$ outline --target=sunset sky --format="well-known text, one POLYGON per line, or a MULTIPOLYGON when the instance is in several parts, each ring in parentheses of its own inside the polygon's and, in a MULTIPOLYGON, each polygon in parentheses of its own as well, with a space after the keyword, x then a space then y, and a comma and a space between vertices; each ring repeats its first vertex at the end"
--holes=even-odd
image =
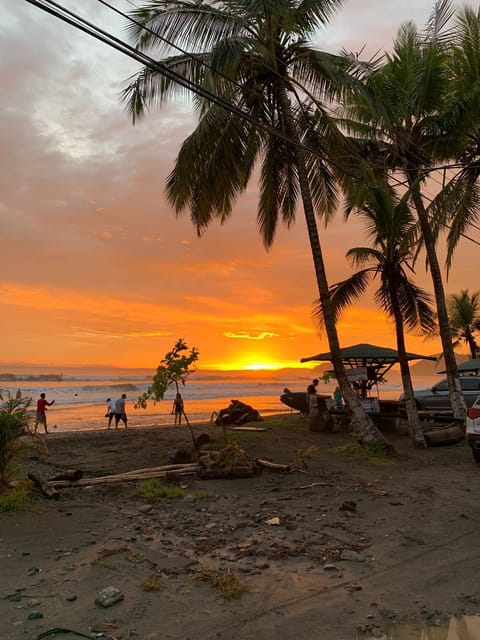
MULTIPOLYGON (((25 370, 34 365, 64 369, 69 366, 154 367, 180 336, 200 351, 200 368, 228 368, 297 366, 301 357, 329 349, 324 338, 317 336, 309 314, 317 294, 310 247, 301 209, 291 231, 281 229, 270 252, 265 252, 256 227, 257 190, 255 181, 237 204, 230 220, 222 227, 214 223, 200 239, 187 216, 176 218, 164 197, 164 184, 182 140, 195 126, 190 104, 179 102, 152 114, 134 128, 118 98, 127 78, 139 68, 135 62, 21 0, 0 0, 0 82, 1 134, 0 210, 2 234, 0 285, 1 348, 0 371, 25 370)), ((409 18, 423 26, 434 2, 429 0, 349 0, 326 33, 318 35, 317 46, 336 52, 342 47, 356 52, 364 46, 364 55, 389 47, 400 23, 409 18)), ((342 346, 365 342, 395 347, 392 328, 367 295, 338 324, 342 346)), ((352 273, 344 255, 350 247, 364 244, 360 224, 338 218, 326 229, 320 228, 329 281, 333 283, 352 273)), ((447 293, 478 290, 478 245, 462 241, 447 286, 447 293)), ((93 0, 64 0, 63 4, 123 38, 125 22, 93 0)), ((408 349, 427 354, 440 351, 438 342, 408 336, 408 349)), ((420 262, 416 282, 432 290, 420 262)), ((128 0, 110 0, 124 12, 133 8, 128 0)), ((480 241, 479 232, 470 235, 480 241)))

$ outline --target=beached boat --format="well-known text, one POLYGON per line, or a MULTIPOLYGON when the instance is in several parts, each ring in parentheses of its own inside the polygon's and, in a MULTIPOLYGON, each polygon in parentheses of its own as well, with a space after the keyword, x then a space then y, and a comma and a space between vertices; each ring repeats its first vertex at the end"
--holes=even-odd
MULTIPOLYGON (((308 407, 307 396, 306 392, 296 392, 288 391, 280 395, 280 401, 284 404, 291 408, 306 414, 308 411, 308 407)), ((317 398, 330 398, 330 395, 323 395, 317 394, 317 398)))
POLYGON ((291 408, 299 411, 303 413, 307 413, 308 411, 307 397, 305 392, 287 392, 280 395, 280 401, 284 404, 291 408))

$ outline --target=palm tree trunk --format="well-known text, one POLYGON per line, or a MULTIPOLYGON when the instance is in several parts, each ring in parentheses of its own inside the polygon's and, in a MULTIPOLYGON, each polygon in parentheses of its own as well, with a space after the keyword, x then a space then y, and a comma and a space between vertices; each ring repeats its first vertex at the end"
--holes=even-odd
POLYGON ((458 377, 458 371, 454 353, 449 323, 446 301, 441 272, 436 251, 435 242, 426 210, 420 193, 416 185, 416 172, 412 170, 407 172, 408 180, 421 229, 430 268, 436 303, 439 329, 446 368, 450 400, 454 416, 462 419, 465 414, 465 405, 458 377))
POLYGON ((295 147, 296 164, 299 178, 303 205, 314 265, 326 332, 336 378, 338 382, 344 398, 351 412, 356 431, 356 436, 360 443, 377 443, 382 445, 387 451, 394 452, 393 446, 387 441, 360 404, 348 381, 341 356, 340 347, 326 273, 320 242, 313 203, 306 168, 305 153, 300 144, 300 140, 291 109, 291 104, 284 87, 279 91, 281 107, 287 134, 294 141, 295 147))
POLYGON ((397 293, 392 281, 391 287, 389 285, 391 306, 394 318, 398 356, 405 398, 405 406, 410 433, 414 446, 426 449, 427 445, 419 419, 417 407, 415 402, 414 393, 407 356, 403 323, 403 318, 397 293))

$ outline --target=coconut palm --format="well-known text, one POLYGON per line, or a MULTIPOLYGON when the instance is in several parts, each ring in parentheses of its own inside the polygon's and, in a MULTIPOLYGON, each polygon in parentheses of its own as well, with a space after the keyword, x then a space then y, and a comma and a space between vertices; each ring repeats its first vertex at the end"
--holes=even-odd
MULTIPOLYGON (((178 213, 188 210, 199 234, 216 218, 224 222, 231 213, 236 199, 246 189, 257 162, 260 172, 260 191, 257 221, 266 248, 272 244, 279 221, 289 226, 294 222, 298 200, 303 205, 328 341, 337 378, 364 442, 380 442, 387 446, 385 439, 365 413, 349 386, 343 365, 317 225, 316 214, 329 218, 337 204, 336 184, 328 160, 333 148, 342 145, 342 139, 327 113, 326 107, 339 98, 343 89, 353 84, 360 66, 354 58, 321 52, 310 45, 308 39, 319 27, 324 27, 341 4, 342 0, 272 0, 259 2, 250 0, 157 0, 130 14, 138 23, 130 28, 136 48, 161 55, 173 53, 162 37, 190 50, 161 58, 162 67, 181 75, 205 91, 211 91, 221 98, 222 104, 197 95, 194 100, 199 113, 199 122, 193 133, 184 141, 167 182, 167 195, 178 213), (315 96, 315 108, 303 103, 307 96, 315 96), (305 145, 317 149, 315 154, 307 152, 305 145), (225 110, 225 102, 233 106, 225 110)), ((147 66, 131 80, 124 93, 124 99, 134 119, 143 115, 150 106, 161 105, 165 100, 182 91, 178 84, 162 75, 160 68, 147 66)))
MULTIPOLYGON (((360 93, 349 103, 347 126, 359 137, 364 137, 369 145, 363 144, 370 161, 377 164, 382 172, 389 169, 398 173, 392 180, 398 184, 401 175, 411 194, 411 199, 418 218, 434 290, 440 336, 446 367, 452 408, 456 416, 464 416, 464 403, 459 383, 457 367, 452 345, 443 280, 436 249, 438 233, 433 216, 439 211, 438 203, 429 202, 427 174, 435 167, 460 153, 457 131, 453 124, 452 114, 455 110, 451 68, 448 64, 449 53, 448 46, 452 33, 447 27, 453 15, 452 4, 447 0, 440 0, 435 6, 425 32, 421 33, 413 23, 408 22, 400 28, 391 54, 386 55, 385 63, 368 75, 366 82, 372 97, 366 101, 360 93)), ((460 198, 451 197, 457 204, 460 198)))
POLYGON ((453 294, 447 297, 447 305, 451 331, 454 340, 453 344, 454 348, 463 342, 468 346, 472 359, 478 357, 478 345, 475 337, 475 333, 480 330, 480 291, 473 292, 470 296, 468 290, 462 290, 460 294, 453 294))
POLYGON ((409 330, 420 330, 429 333, 435 328, 434 312, 431 307, 431 297, 422 289, 413 283, 410 277, 418 233, 418 226, 409 206, 409 192, 399 199, 393 189, 384 184, 378 188, 362 193, 361 206, 357 207, 356 195, 351 192, 347 203, 346 218, 353 214, 361 217, 365 224, 366 235, 371 241, 371 246, 351 248, 346 255, 360 269, 347 279, 332 286, 332 302, 338 314, 364 292, 370 282, 377 281, 378 285, 374 297, 377 304, 394 322, 399 361, 405 397, 405 403, 410 431, 413 442, 416 446, 425 447, 426 443, 418 416, 408 362, 404 326, 409 330))

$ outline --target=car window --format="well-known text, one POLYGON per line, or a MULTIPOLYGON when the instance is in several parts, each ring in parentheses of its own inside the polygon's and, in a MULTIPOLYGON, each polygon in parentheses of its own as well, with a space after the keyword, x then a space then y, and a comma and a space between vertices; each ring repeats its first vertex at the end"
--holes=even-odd
POLYGON ((476 377, 472 376, 473 377, 461 377, 460 379, 462 391, 475 391, 480 390, 480 377, 476 377))
POLYGON ((436 385, 432 388, 436 391, 447 391, 448 389, 448 384, 447 380, 443 380, 436 385))

